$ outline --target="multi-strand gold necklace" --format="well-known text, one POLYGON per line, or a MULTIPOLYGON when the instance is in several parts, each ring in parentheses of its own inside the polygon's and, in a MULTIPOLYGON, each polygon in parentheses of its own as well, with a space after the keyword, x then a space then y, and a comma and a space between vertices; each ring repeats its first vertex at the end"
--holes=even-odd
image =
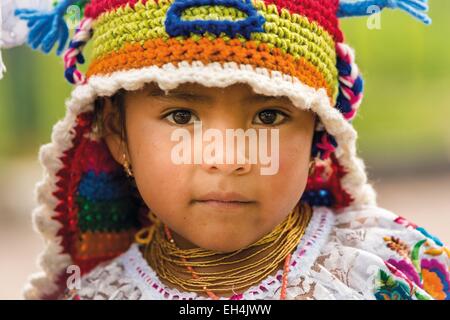
POLYGON ((144 252, 144 257, 160 278, 178 286, 189 292, 204 292, 213 299, 219 298, 215 293, 233 292, 246 289, 252 285, 258 283, 277 270, 284 259, 284 271, 280 296, 281 300, 285 298, 291 254, 296 248, 308 225, 312 215, 312 209, 307 204, 299 204, 280 225, 267 235, 255 243, 232 253, 224 253, 200 248, 188 249, 182 249, 178 248, 168 227, 164 225, 151 213, 152 226, 141 230, 136 235, 136 242, 145 245, 144 252), (223 267, 224 271, 209 272, 204 271, 214 267, 223 267), (240 255, 245 258, 236 258, 240 255))

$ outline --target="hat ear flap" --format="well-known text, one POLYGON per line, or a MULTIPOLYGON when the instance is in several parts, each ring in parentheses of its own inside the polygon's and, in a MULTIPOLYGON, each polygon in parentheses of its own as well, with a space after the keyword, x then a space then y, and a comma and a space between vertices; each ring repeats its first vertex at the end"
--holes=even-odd
POLYGON ((358 0, 354 1, 350 0, 340 0, 339 7, 337 14, 339 18, 344 17, 365 16, 373 14, 374 12, 373 8, 377 8, 381 10, 385 8, 398 9, 402 10, 410 14, 410 15, 426 24, 431 24, 431 19, 426 13, 428 10, 428 0, 358 0))
MULTIPOLYGON (((363 96, 363 79, 358 67, 355 62, 355 56, 352 48, 344 43, 339 43, 336 45, 337 59, 337 64, 339 84, 339 89, 335 107, 340 111, 346 120, 350 122, 354 119, 361 104, 363 96)), ((323 160, 329 158, 332 153, 336 151, 337 145, 336 139, 326 131, 324 127, 320 125, 316 126, 316 127, 313 139, 312 152, 312 157, 317 157, 323 160)))
MULTIPOLYGON (((303 195, 301 200, 313 206, 331 206, 338 208, 347 206, 351 201, 350 195, 345 192, 339 182, 341 177, 345 174, 343 170, 335 156, 335 152, 338 146, 337 142, 334 136, 327 132, 322 123, 318 122, 315 129, 312 145, 311 156, 317 160, 316 167, 312 176, 308 177, 307 187, 303 195), (323 171, 329 171, 328 178, 324 179, 323 171)), ((342 114, 346 120, 350 122, 355 118, 363 97, 363 79, 355 60, 355 55, 353 49, 345 43, 337 43, 336 46, 338 75, 339 79, 339 91, 335 106, 342 114)))

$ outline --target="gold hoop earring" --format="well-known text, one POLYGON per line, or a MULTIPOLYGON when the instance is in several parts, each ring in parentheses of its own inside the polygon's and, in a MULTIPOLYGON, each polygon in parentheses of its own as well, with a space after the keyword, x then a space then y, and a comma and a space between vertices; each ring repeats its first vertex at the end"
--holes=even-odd
POLYGON ((132 172, 130 163, 128 161, 125 153, 123 153, 123 166, 126 173, 128 177, 133 177, 133 172, 132 172))

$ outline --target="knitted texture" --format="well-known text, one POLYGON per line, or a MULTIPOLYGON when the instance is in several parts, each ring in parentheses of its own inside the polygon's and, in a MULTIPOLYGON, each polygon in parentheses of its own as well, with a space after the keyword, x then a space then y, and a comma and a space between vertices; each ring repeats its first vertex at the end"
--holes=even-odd
MULTIPOLYGON (((310 1, 215 0, 191 0, 187 1, 169 0, 150 1, 94 0, 85 7, 85 17, 78 27, 65 55, 65 76, 71 83, 84 84, 91 76, 106 76, 115 72, 154 66, 160 67, 169 63, 176 65, 182 62, 233 62, 278 72, 294 77, 314 89, 325 89, 333 106, 342 112, 347 120, 353 120, 362 98, 362 80, 350 49, 346 50, 337 23, 338 0, 310 1), (92 37, 92 60, 88 68, 86 78, 77 68, 77 63, 84 63, 83 48, 92 37)), ((314 155, 320 154, 321 159, 328 158, 336 147, 335 138, 321 131, 317 136, 314 155)))
MULTIPOLYGON (((342 33, 339 29, 336 13, 338 9, 338 1, 334 0, 323 0, 319 1, 313 0, 294 1, 286 0, 265 0, 259 2, 265 5, 274 5, 277 11, 283 11, 283 9, 301 16, 305 17, 321 26, 331 34, 332 34, 336 41, 341 42, 343 39, 342 33)), ((91 2, 86 8, 85 15, 94 19, 102 14, 128 5, 130 8, 134 8, 136 4, 141 3, 145 4, 146 2, 161 4, 169 4, 173 2, 169 0, 140 0, 100 0, 91 2)), ((177 2, 184 2, 192 6, 196 6, 199 2, 208 3, 214 5, 218 4, 225 5, 232 3, 234 1, 206 1, 185 0, 177 2)))
MULTIPOLYGON (((285 10, 279 15, 275 6, 267 6, 261 1, 256 3, 262 7, 258 11, 265 22, 262 32, 253 32, 248 40, 254 40, 258 43, 268 44, 270 48, 278 48, 285 52, 290 54, 295 58, 304 57, 326 74, 329 81, 336 75, 335 66, 335 51, 333 39, 324 30, 321 34, 314 31, 319 27, 310 22, 306 18, 291 14, 285 10)), ((148 1, 146 5, 138 4, 133 9, 129 7, 103 15, 95 24, 94 47, 94 57, 97 58, 106 53, 122 48, 125 43, 138 43, 151 39, 162 39, 166 40, 171 37, 166 30, 171 25, 165 19, 170 5, 157 5, 148 1), (131 34, 129 30, 137 30, 131 34)), ((214 17, 222 17, 231 11, 226 8, 217 8, 213 7, 209 9, 202 7, 206 13, 198 12, 193 9, 184 13, 185 17, 197 20, 203 20, 209 17, 208 22, 213 21, 214 17), (216 15, 208 17, 208 11, 213 11, 216 15)), ((229 32, 221 32, 226 42, 231 38, 237 38, 244 42, 248 39, 242 35, 229 32)), ((212 38, 221 37, 216 34, 210 33, 215 31, 214 25, 210 26, 206 25, 203 29, 207 37, 212 38)), ((198 36, 192 39, 198 40, 203 37, 197 33, 198 36)), ((180 38, 185 39, 185 35, 180 35, 180 38)), ((236 23, 228 21, 229 24, 236 23)), ((252 60, 251 55, 248 60, 252 60)))
POLYGON ((338 0, 314 1, 298 1, 226 0, 215 1, 201 0, 179 1, 175 0, 153 1, 94 1, 86 6, 85 17, 71 42, 65 59, 66 77, 71 83, 84 83, 86 79, 76 68, 76 64, 85 62, 81 50, 92 34, 93 51, 92 62, 87 73, 87 77, 107 74, 117 71, 183 61, 209 61, 246 63, 294 76, 314 87, 326 89, 331 100, 336 101, 338 90, 338 71, 336 65, 336 40, 342 40, 342 34, 338 30, 336 14, 338 6, 338 0))
POLYGON ((121 253, 132 241, 134 233, 138 225, 136 213, 139 207, 139 201, 133 197, 133 191, 128 183, 120 167, 111 157, 105 144, 88 139, 83 135, 91 129, 92 113, 83 113, 78 118, 73 141, 77 147, 67 150, 61 159, 63 166, 57 173, 58 180, 56 184, 57 188, 53 194, 58 200, 55 210, 56 214, 55 219, 60 222, 63 227, 59 230, 58 234, 62 235, 62 244, 65 252, 69 253, 76 264, 81 268, 83 272, 89 270, 92 265, 92 259, 99 260, 109 259, 121 253))

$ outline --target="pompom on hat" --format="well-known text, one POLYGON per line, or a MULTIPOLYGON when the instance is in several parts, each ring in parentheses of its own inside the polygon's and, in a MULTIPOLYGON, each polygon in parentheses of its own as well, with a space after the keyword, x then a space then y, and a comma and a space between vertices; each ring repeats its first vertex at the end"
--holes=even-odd
POLYGON ((35 228, 44 235, 47 246, 40 259, 43 272, 32 277, 25 290, 26 299, 57 298, 66 287, 67 266, 78 265, 84 274, 101 262, 113 258, 127 249, 133 240, 135 232, 146 223, 145 216, 148 210, 121 166, 114 160, 102 138, 96 135, 92 127, 94 103, 97 98, 112 96, 120 89, 136 90, 151 82, 157 83, 162 90, 171 90, 183 83, 192 82, 211 87, 226 87, 238 82, 250 85, 256 93, 272 96, 287 96, 297 108, 314 111, 318 116, 311 153, 317 160, 301 200, 313 206, 329 206, 337 213, 344 208, 376 204, 376 194, 367 179, 364 163, 356 154, 356 132, 352 125, 363 97, 363 80, 356 64, 353 50, 345 43, 338 18, 369 15, 374 12, 371 8, 398 8, 427 24, 431 22, 425 12, 429 9, 426 0, 205 0, 101 0, 84 1, 62 0, 47 11, 25 8, 16 10, 16 15, 26 21, 29 29, 28 45, 48 53, 55 45, 59 54, 66 48, 64 55, 65 78, 76 86, 67 102, 66 117, 55 125, 51 143, 41 147, 40 159, 45 170, 45 179, 37 186, 38 206, 33 213, 35 228), (67 48, 68 29, 64 19, 68 9, 76 5, 83 16, 67 48), (92 44, 92 56, 85 76, 77 67, 86 61, 82 50, 88 42, 92 44))

